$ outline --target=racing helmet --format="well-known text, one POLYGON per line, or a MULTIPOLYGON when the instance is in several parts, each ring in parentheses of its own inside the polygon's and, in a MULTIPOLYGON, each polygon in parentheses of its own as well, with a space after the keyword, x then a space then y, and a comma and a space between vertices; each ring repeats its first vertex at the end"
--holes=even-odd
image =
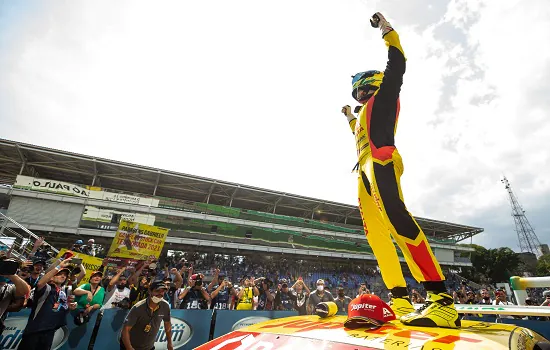
POLYGON ((362 102, 357 99, 358 89, 374 90, 378 89, 381 85, 384 73, 376 70, 368 70, 370 71, 360 72, 352 76, 352 85, 353 89, 352 93, 352 97, 359 102, 362 102))

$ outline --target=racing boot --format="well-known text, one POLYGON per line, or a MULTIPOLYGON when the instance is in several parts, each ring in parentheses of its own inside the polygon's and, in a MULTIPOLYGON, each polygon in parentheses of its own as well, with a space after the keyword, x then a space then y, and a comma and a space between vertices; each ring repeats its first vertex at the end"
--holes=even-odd
POLYGON ((391 289, 391 299, 389 305, 396 316, 398 318, 404 315, 411 314, 409 313, 416 312, 410 300, 407 288, 405 287, 395 287, 391 289))
POLYGON ((461 325, 460 317, 454 306, 454 301, 452 297, 444 291, 440 291, 445 289, 443 282, 423 282, 429 286, 432 284, 437 285, 437 288, 431 289, 433 288, 428 289, 426 301, 422 307, 416 311, 407 315, 402 316, 400 319, 402 323, 412 326, 427 327, 459 328, 461 325))

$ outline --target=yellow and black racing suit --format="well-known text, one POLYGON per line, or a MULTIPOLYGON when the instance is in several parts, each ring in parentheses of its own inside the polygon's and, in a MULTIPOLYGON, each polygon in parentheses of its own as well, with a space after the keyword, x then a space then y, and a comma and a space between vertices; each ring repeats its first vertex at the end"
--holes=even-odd
POLYGON ((358 184, 359 206, 367 239, 377 259, 383 279, 388 289, 396 287, 407 287, 392 238, 397 242, 416 281, 443 281, 444 277, 438 263, 422 230, 405 206, 400 184, 400 178, 403 173, 403 163, 394 141, 400 106, 399 97, 406 65, 406 60, 397 33, 393 30, 385 35, 384 39, 388 49, 388 61, 380 87, 360 110, 358 117, 350 120, 350 126, 355 136, 358 155, 358 184))

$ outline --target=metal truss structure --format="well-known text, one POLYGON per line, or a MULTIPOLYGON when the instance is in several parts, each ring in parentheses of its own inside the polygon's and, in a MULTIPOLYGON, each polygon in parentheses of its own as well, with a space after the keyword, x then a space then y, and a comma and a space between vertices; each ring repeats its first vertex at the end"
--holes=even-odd
MULTIPOLYGON (((18 174, 84 185, 95 186, 138 194, 180 199, 246 209, 336 223, 361 229, 362 225, 361 219, 357 206, 339 203, 244 185, 139 165, 121 162, 7 140, 0 138, 0 184, 13 184, 18 174)), ((484 231, 480 228, 416 217, 427 236, 442 239, 452 239, 459 242, 484 231)))

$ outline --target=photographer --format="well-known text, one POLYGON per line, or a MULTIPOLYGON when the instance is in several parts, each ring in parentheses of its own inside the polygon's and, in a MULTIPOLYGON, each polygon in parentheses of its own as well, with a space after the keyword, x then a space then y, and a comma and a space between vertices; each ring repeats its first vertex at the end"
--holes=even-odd
POLYGON ((274 307, 275 310, 283 310, 287 311, 294 310, 294 306, 296 299, 296 297, 289 288, 288 283, 286 279, 281 279, 278 285, 278 289, 275 296, 274 307))
POLYGON ((203 274, 193 274, 189 280, 189 285, 177 296, 182 301, 180 305, 180 309, 208 309, 208 302, 210 301, 210 297, 207 292, 205 287, 203 287, 203 274))
POLYGON ((239 310, 253 310, 253 298, 259 295, 259 291, 255 284, 255 280, 254 277, 247 278, 249 276, 244 276, 241 280, 242 287, 238 293, 237 297, 238 303, 236 309, 239 310))
POLYGON ((257 305, 256 310, 273 310, 273 304, 275 296, 271 288, 273 286, 273 282, 267 278, 261 277, 255 281, 259 281, 259 286, 258 288, 259 292, 258 301, 257 305))
POLYGON ((4 327, 5 312, 11 304, 17 300, 25 297, 30 291, 30 287, 25 281, 15 274, 18 265, 15 261, 9 260, 1 260, 0 263, 0 281, 0 334, 2 334, 4 327))
POLYGON ((117 274, 112 277, 107 288, 106 301, 101 309, 110 309, 115 307, 119 307, 127 310, 130 306, 130 290, 127 286, 127 278, 123 274, 127 267, 123 267, 118 270, 117 274))
MULTIPOLYGON (((225 275, 217 270, 215 275, 213 281, 217 280, 218 284, 212 287, 213 290, 210 295, 212 300, 210 307, 210 309, 229 310, 231 305, 230 300, 231 296, 235 295, 235 291, 232 285, 229 281, 225 280, 225 275)), ((209 289, 212 284, 212 282, 209 286, 209 289)))

